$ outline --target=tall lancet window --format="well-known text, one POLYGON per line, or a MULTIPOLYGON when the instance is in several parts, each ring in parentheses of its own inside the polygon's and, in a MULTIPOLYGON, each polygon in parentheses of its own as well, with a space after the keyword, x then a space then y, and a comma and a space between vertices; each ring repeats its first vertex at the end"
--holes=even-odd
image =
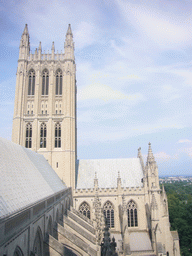
POLYGON ((113 204, 109 201, 108 201, 104 204, 103 209, 104 216, 107 222, 107 226, 110 228, 114 228, 114 209, 113 204))
POLYGON ((128 223, 128 227, 137 227, 138 225, 137 207, 136 203, 132 200, 128 202, 127 207, 128 223))
POLYGON ((90 219, 90 206, 85 202, 84 202, 80 205, 79 210, 79 212, 84 215, 90 219))
POLYGON ((32 70, 29 72, 29 76, 28 91, 28 95, 34 95, 35 93, 35 72, 36 71, 32 70))
POLYGON ((62 71, 59 69, 56 73, 56 90, 55 94, 58 95, 62 95, 62 71))
POLYGON ((56 123, 55 126, 55 148, 60 148, 61 146, 61 124, 60 123, 56 123))
POLYGON ((26 134, 25 147, 28 148, 32 148, 32 124, 30 123, 29 122, 26 126, 26 134))
POLYGON ((49 75, 48 70, 44 70, 43 72, 42 81, 42 95, 48 95, 49 87, 49 75))
POLYGON ((40 129, 40 148, 46 148, 46 143, 47 131, 46 124, 44 123, 42 123, 40 129))

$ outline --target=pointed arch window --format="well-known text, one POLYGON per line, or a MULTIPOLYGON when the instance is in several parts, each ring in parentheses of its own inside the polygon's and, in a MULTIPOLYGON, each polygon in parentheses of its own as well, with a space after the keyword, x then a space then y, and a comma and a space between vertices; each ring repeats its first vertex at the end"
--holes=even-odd
POLYGON ((36 71, 32 70, 29 72, 29 76, 28 91, 28 95, 34 95, 35 93, 35 72, 36 71))
POLYGON ((128 223, 128 227, 137 227, 138 225, 137 207, 136 203, 132 200, 128 202, 127 207, 128 223))
POLYGON ((30 123, 29 122, 26 126, 26 132, 25 147, 28 148, 32 148, 32 124, 30 123))
POLYGON ((47 128, 45 123, 42 123, 40 129, 40 148, 46 148, 46 142, 47 132, 47 128))
POLYGON ((43 72, 42 81, 42 95, 48 95, 49 87, 49 75, 48 70, 44 70, 43 72))
POLYGON ((85 216, 90 219, 90 205, 89 207, 88 203, 84 202, 80 205, 79 210, 79 212, 85 216))
POLYGON ((14 252, 13 256, 23 256, 23 253, 20 247, 18 246, 17 246, 14 252))
POLYGON ((108 201, 104 204, 103 209, 104 216, 107 222, 107 226, 110 228, 114 228, 114 208, 113 204, 109 201, 108 201))
POLYGON ((56 73, 56 89, 55 94, 58 95, 62 95, 62 71, 59 69, 56 73))
POLYGON ((60 123, 56 123, 55 126, 55 148, 60 148, 61 146, 61 124, 60 123))

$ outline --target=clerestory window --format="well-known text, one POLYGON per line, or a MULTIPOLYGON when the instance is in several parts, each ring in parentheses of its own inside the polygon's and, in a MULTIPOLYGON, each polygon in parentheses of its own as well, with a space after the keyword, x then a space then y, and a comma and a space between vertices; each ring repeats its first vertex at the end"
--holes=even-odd
POLYGON ((42 123, 40 129, 40 148, 46 148, 46 143, 47 131, 46 124, 44 123, 42 123))
POLYGON ((49 87, 49 75, 48 70, 44 70, 43 72, 42 83, 42 95, 48 95, 49 87))
POLYGON ((35 72, 36 71, 32 70, 29 72, 29 76, 28 91, 28 95, 34 95, 35 93, 35 72))
POLYGON ((127 207, 128 224, 128 227, 137 227, 138 225, 137 207, 136 203, 132 200, 128 202, 127 207))
POLYGON ((61 124, 60 123, 56 123, 55 126, 55 148, 60 148, 61 146, 61 124))
POLYGON ((26 126, 26 134, 25 147, 28 148, 32 148, 32 124, 30 123, 29 122, 26 126))
POLYGON ((114 209, 113 204, 109 201, 108 201, 104 204, 103 209, 104 216, 107 222, 107 226, 110 228, 114 228, 114 209))
POLYGON ((84 202, 80 205, 79 210, 79 212, 90 219, 90 205, 89 207, 88 203, 84 202))
POLYGON ((62 71, 60 70, 58 70, 56 74, 56 89, 55 94, 58 95, 62 95, 62 71))

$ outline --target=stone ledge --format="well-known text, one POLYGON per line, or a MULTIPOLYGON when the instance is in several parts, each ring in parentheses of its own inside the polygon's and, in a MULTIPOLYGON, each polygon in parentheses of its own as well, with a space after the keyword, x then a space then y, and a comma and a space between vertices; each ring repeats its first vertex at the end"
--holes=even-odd
POLYGON ((79 224, 79 225, 83 227, 94 235, 95 235, 95 231, 94 227, 90 225, 91 224, 85 222, 85 221, 75 214, 69 211, 68 212, 68 216, 73 220, 79 224))
POLYGON ((97 251, 91 248, 90 246, 77 236, 71 233, 64 229, 64 227, 63 227, 59 224, 57 224, 57 232, 59 233, 66 238, 75 245, 85 252, 89 255, 93 256, 97 256, 97 251))
POLYGON ((69 219, 70 218, 64 216, 64 224, 68 225, 71 228, 81 235, 94 244, 96 244, 96 238, 92 235, 94 234, 90 234, 85 230, 78 226, 74 224, 74 222, 69 219))

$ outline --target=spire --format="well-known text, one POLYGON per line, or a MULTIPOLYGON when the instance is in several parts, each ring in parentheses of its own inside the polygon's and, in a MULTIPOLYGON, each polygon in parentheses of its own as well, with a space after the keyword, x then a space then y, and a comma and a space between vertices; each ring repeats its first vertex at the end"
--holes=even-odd
POLYGON ((21 35, 20 45, 19 58, 20 60, 27 59, 29 57, 30 51, 30 47, 29 36, 27 24, 26 23, 22 36, 21 35))
POLYGON ((72 34, 71 25, 70 23, 68 26, 67 34, 65 35, 69 35, 74 36, 72 34))
POLYGON ((149 142, 148 146, 149 145, 148 151, 147 162, 150 163, 155 161, 151 147, 151 143, 149 142))
POLYGON ((69 23, 68 29, 66 35, 65 44, 64 42, 65 54, 65 59, 70 60, 74 60, 74 49, 73 36, 71 28, 71 26, 69 23))
POLYGON ((52 49, 51 47, 52 51, 55 51, 54 40, 52 43, 52 49))
POLYGON ((24 27, 23 35, 29 35, 28 30, 28 26, 29 25, 25 24, 25 29, 24 27))

